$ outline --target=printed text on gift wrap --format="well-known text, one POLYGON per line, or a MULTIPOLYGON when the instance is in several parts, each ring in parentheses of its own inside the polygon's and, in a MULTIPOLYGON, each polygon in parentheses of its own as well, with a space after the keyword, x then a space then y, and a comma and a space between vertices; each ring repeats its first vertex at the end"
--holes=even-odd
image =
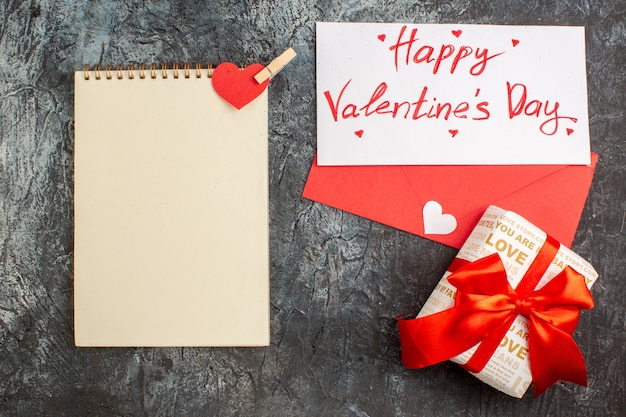
MULTIPOLYGON (((500 254, 508 274, 518 275, 519 267, 533 260, 531 254, 539 252, 545 240, 544 236, 536 234, 529 228, 504 215, 492 220, 486 214, 478 223, 479 230, 472 232, 471 239, 465 246, 465 250, 473 252, 482 257, 490 255, 495 251, 500 254)), ((582 263, 565 253, 559 251, 551 263, 561 270, 568 265, 584 275, 587 285, 592 281, 589 276, 593 274, 591 266, 582 263)))

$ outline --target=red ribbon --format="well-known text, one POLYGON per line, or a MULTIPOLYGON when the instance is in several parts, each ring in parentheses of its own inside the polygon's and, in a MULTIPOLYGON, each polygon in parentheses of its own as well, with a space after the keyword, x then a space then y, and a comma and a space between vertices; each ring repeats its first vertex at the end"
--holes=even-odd
POLYGON ((535 384, 534 396, 538 396, 554 383, 563 380, 586 386, 587 379, 584 359, 572 336, 578 322, 580 310, 592 308, 593 302, 583 276, 568 266, 538 291, 534 289, 558 250, 558 242, 549 237, 515 291, 510 285, 500 256, 496 253, 471 263, 467 262, 448 276, 448 280, 456 289, 455 304, 452 308, 427 316, 408 320, 398 319, 403 363, 409 368, 421 368, 450 359, 481 343, 471 359, 463 367, 473 372, 480 372, 492 355, 519 313, 529 320, 528 339, 528 356, 532 377, 535 384))

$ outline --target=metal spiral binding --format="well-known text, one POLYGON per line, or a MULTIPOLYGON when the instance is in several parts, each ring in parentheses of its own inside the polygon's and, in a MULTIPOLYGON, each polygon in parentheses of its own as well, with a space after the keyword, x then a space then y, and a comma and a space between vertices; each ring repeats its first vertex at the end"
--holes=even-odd
MULTIPOLYGON (((152 63, 148 68, 145 64, 141 64, 136 68, 134 64, 129 64, 126 68, 122 65, 115 66, 107 65, 103 68, 99 63, 92 68, 88 65, 84 65, 84 80, 90 80, 92 72, 95 80, 107 79, 105 80, 129 78, 127 79, 134 79, 136 74, 140 80, 148 78, 155 79, 159 77, 166 80, 168 77, 168 63, 162 63, 159 72, 157 63, 152 63)), ((181 69, 180 63, 174 62, 172 66, 172 73, 174 78, 178 79, 181 75, 185 78, 191 78, 193 74, 197 78, 202 78, 202 72, 203 68, 200 62, 196 62, 195 67, 193 71, 190 63, 186 62, 181 69)), ((206 68, 206 74, 209 79, 213 74, 213 66, 210 62, 206 68)), ((243 70, 244 65, 240 66, 243 70)))

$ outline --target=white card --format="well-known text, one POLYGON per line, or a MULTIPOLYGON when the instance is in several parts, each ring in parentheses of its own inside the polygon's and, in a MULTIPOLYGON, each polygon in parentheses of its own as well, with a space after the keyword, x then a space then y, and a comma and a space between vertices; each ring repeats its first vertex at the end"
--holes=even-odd
POLYGON ((325 23, 317 22, 317 122, 318 164, 323 165, 462 165, 555 164, 590 164, 587 100, 584 27, 391 24, 373 23, 325 23))

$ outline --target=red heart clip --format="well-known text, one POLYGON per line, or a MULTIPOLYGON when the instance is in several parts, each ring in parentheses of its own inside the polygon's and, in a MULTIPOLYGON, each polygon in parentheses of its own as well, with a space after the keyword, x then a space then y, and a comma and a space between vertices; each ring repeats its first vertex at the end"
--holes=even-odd
POLYGON ((265 67, 257 63, 252 64, 241 70, 235 64, 228 62, 224 62, 217 66, 213 72, 212 77, 213 87, 218 95, 238 109, 240 109, 260 95, 265 89, 269 83, 269 79, 260 84, 254 79, 255 75, 265 67))

